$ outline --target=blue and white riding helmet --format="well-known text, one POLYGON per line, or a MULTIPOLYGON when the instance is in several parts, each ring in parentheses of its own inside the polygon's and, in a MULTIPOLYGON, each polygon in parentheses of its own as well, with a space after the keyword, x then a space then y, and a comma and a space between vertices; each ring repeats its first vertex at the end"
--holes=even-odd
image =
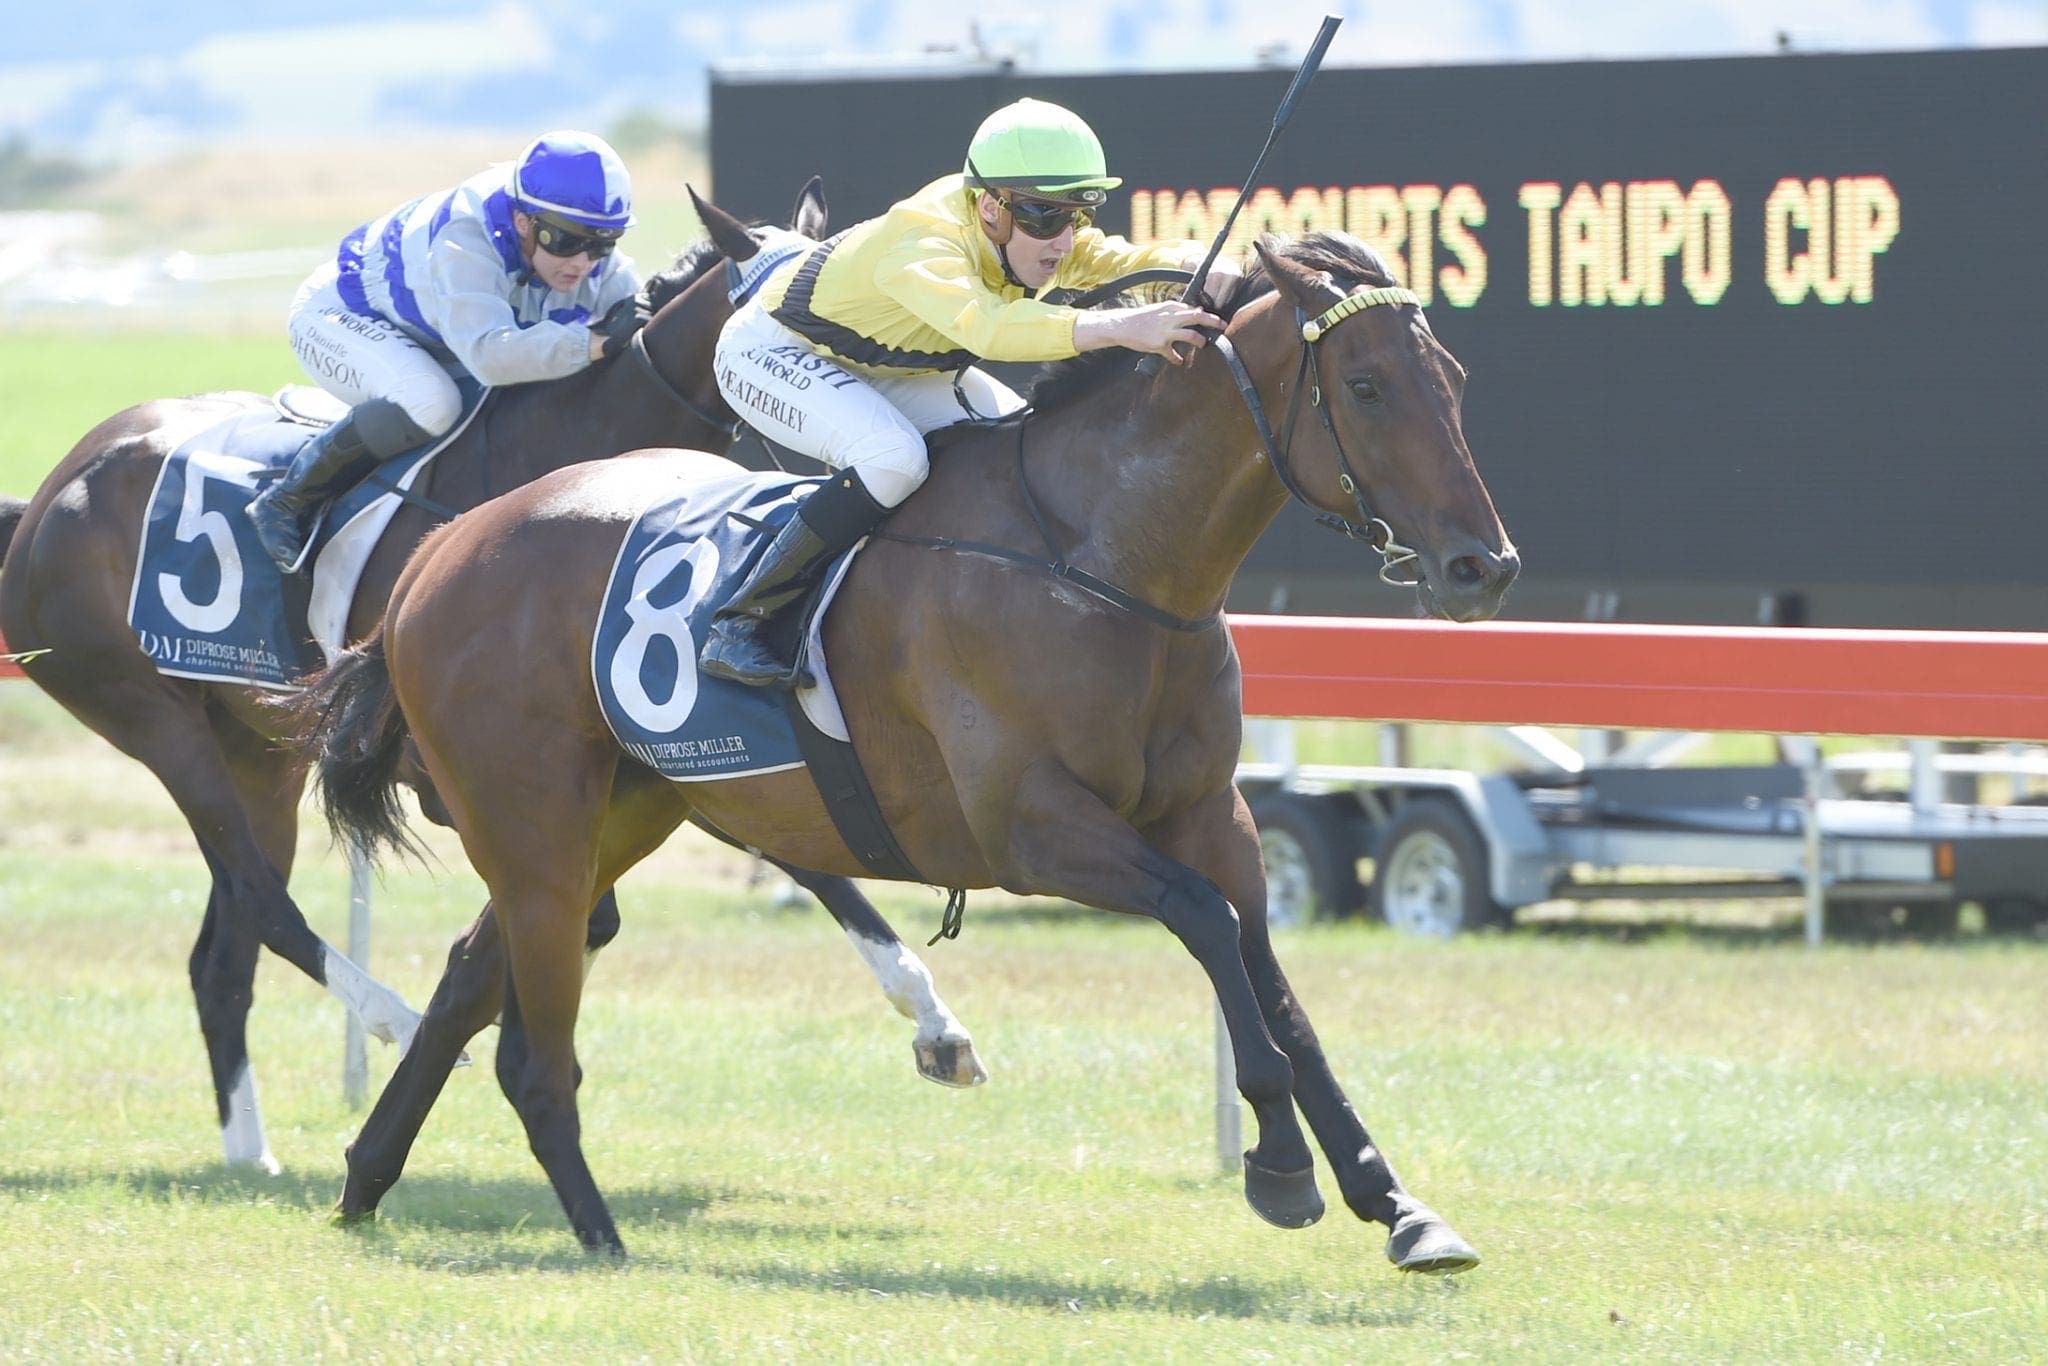
POLYGON ((596 135, 576 130, 555 130, 543 134, 526 147, 514 168, 511 183, 511 197, 524 211, 590 227, 613 237, 632 225, 630 177, 623 161, 607 143, 596 135))

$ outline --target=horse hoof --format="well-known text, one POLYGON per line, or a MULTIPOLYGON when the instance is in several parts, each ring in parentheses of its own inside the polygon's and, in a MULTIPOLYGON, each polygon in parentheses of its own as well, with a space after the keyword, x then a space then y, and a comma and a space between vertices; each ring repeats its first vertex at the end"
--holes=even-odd
POLYGON ((394 993, 387 991, 360 1016, 366 1033, 384 1043, 396 1046, 401 1058, 408 1051, 421 1023, 421 1013, 412 1010, 394 993))
POLYGON ((1291 1172, 1279 1172, 1260 1166, 1247 1151, 1244 1158, 1246 1200, 1259 1216, 1275 1226, 1292 1229, 1309 1227, 1322 1217, 1326 1206, 1315 1181, 1313 1165, 1291 1172))
POLYGON ((1481 1260, 1478 1253, 1439 1216, 1425 1206, 1415 1205, 1396 1222, 1387 1242, 1387 1257, 1399 1270, 1423 1274, 1450 1275, 1476 1267, 1481 1260))
POLYGON ((924 1077, 940 1085, 962 1089, 983 1084, 988 1080, 988 1073, 978 1056, 971 1039, 955 1039, 915 1040, 914 1047, 917 1070, 924 1077))
POLYGON ((362 1209, 353 1209, 343 1204, 337 1204, 330 1217, 330 1223, 337 1228, 359 1228, 374 1224, 377 1218, 377 1210, 373 1207, 362 1209))
POLYGON ((282 1165, 266 1146, 258 1153, 229 1155, 226 1159, 226 1165, 232 1170, 264 1176, 274 1177, 282 1175, 282 1165))

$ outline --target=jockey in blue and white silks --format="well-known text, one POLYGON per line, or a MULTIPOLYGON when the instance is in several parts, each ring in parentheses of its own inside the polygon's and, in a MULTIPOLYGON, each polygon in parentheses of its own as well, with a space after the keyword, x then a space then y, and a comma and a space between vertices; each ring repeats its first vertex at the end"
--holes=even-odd
POLYGON ((633 221, 629 176, 617 153, 595 135, 565 130, 542 134, 510 165, 495 166, 443 192, 416 199, 348 233, 335 256, 305 280, 289 314, 292 347, 311 378, 353 407, 348 416, 309 442, 286 474, 251 503, 251 516, 267 552, 289 571, 302 556, 306 515, 318 500, 355 482, 378 462, 446 433, 460 415, 461 399, 453 376, 465 372, 487 387, 558 378, 577 372, 626 344, 643 319, 634 303, 639 283, 630 259, 615 253, 616 242, 633 221))

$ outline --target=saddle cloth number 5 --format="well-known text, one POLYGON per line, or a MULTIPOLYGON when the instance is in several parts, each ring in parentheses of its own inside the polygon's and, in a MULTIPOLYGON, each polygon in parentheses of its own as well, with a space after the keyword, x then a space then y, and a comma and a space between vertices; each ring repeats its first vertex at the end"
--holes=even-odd
POLYGON ((194 602, 186 593, 182 576, 166 572, 157 575, 158 589, 166 609, 181 624, 194 632, 210 634, 222 631, 232 623, 240 612, 244 583, 243 560, 227 513, 205 507, 206 488, 210 480, 237 485, 246 490, 254 489, 256 465, 199 451, 186 461, 184 491, 174 535, 180 543, 207 541, 220 569, 217 593, 207 602, 194 602))

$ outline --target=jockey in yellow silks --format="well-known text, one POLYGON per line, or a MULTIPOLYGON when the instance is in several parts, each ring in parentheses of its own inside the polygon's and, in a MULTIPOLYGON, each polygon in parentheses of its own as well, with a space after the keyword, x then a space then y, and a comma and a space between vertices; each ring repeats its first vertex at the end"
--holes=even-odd
MULTIPOLYGON (((705 672, 755 686, 787 683, 795 667, 771 629, 779 613, 801 601, 825 567, 921 485, 928 472, 925 433, 965 420, 1015 413, 1024 402, 975 361, 1052 361, 1111 346, 1164 355, 1180 364, 1202 343, 1201 327, 1220 328, 1221 320, 1200 307, 1176 301, 1085 312, 1042 300, 1050 288, 1085 290, 1147 267, 1196 267, 1206 250, 1199 242, 1169 241, 1140 246, 1093 228, 1092 215, 1121 180, 1108 175, 1099 139, 1077 115, 1057 105, 1025 98, 991 113, 973 136, 962 173, 945 176, 780 269, 724 326, 714 365, 720 390, 741 418, 771 441, 827 464, 835 475, 807 496, 731 601, 718 614, 699 661, 705 672)), ((1233 277, 1236 267, 1219 261, 1214 276, 1233 277)))

